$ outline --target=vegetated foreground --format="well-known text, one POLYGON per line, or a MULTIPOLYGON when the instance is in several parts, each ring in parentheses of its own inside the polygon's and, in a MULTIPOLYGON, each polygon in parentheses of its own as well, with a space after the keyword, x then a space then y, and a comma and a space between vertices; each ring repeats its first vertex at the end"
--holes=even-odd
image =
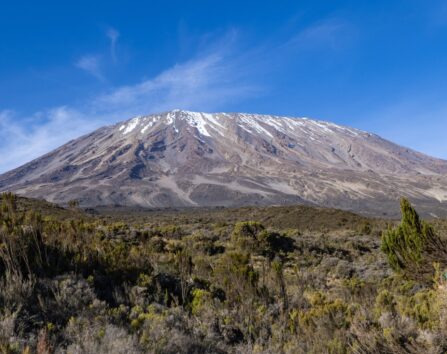
POLYGON ((447 349, 447 293, 444 270, 447 265, 447 248, 444 238, 447 222, 437 221, 433 227, 421 221, 415 211, 405 199, 401 204, 403 214, 402 223, 366 218, 334 210, 297 207, 224 209, 198 213, 192 211, 176 212, 86 214, 73 204, 71 211, 48 204, 4 194, 0 214, 0 352, 11 353, 347 353, 444 353, 447 349))

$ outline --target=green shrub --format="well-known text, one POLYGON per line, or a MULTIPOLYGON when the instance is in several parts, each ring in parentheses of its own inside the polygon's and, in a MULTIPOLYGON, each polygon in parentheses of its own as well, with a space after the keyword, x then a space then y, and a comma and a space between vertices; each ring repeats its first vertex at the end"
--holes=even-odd
POLYGON ((235 246, 242 251, 259 254, 272 259, 277 255, 281 253, 286 253, 292 251, 294 248, 294 241, 289 237, 282 235, 277 232, 273 232, 265 229, 263 225, 257 222, 250 221, 248 222, 240 222, 235 225, 232 237, 232 241, 235 246))
POLYGON ((221 284, 224 289, 227 299, 231 304, 235 305, 240 302, 251 296, 255 293, 259 275, 253 268, 250 263, 250 258, 248 254, 234 252, 230 252, 224 254, 219 261, 218 265, 214 268, 214 275, 217 281, 221 284))
POLYGON ((192 293, 191 310, 192 314, 194 315, 198 315, 210 304, 212 297, 211 293, 209 291, 202 289, 194 289, 192 293))
POLYGON ((425 282, 431 281, 433 276, 434 271, 433 262, 441 262, 444 267, 447 263, 447 250, 445 244, 435 233, 433 229, 428 223, 421 221, 416 211, 406 199, 401 199, 401 205, 402 219, 401 223, 397 228, 389 229, 383 233, 381 248, 386 255, 389 263, 393 270, 404 275, 405 277, 425 282))

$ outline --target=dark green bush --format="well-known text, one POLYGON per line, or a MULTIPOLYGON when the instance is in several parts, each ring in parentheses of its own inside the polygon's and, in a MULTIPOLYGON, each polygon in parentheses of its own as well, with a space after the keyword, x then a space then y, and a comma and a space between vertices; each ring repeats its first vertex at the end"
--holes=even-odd
POLYGON ((425 282, 431 281, 434 273, 434 263, 440 263, 444 268, 447 264, 447 250, 445 242, 439 237, 435 233, 431 225, 425 222, 420 220, 419 216, 408 200, 402 198, 401 203, 402 220, 400 225, 394 229, 390 228, 383 233, 381 248, 386 255, 389 263, 393 270, 404 275, 405 277, 425 282))

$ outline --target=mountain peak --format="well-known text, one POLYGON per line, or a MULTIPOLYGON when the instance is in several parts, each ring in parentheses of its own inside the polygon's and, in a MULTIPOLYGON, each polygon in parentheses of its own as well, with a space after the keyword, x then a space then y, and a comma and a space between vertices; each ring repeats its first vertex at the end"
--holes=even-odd
POLYGON ((421 209, 426 208, 443 214, 447 199, 447 162, 427 156, 389 142, 375 135, 356 129, 318 120, 243 113, 204 113, 177 109, 168 112, 139 116, 99 130, 64 145, 52 152, 19 168, 0 176, 0 191, 12 191, 31 197, 45 198, 51 201, 63 203, 78 198, 83 206, 111 204, 138 205, 152 207, 181 206, 225 206, 305 203, 329 206, 376 214, 398 210, 397 200, 404 195, 418 202, 421 209))
POLYGON ((170 111, 162 113, 143 116, 138 116, 119 124, 119 129, 125 135, 134 132, 144 134, 150 131, 153 127, 163 124, 166 126, 172 126, 177 133, 178 129, 176 123, 184 121, 191 127, 196 128, 201 136, 213 137, 213 132, 222 135, 229 126, 234 124, 249 133, 256 132, 268 138, 273 138, 272 134, 276 131, 285 134, 289 131, 293 130, 297 127, 308 132, 311 137, 315 134, 322 135, 340 132, 344 132, 352 135, 367 134, 357 129, 350 128, 323 121, 315 120, 307 118, 296 118, 244 113, 207 113, 175 109, 170 111))

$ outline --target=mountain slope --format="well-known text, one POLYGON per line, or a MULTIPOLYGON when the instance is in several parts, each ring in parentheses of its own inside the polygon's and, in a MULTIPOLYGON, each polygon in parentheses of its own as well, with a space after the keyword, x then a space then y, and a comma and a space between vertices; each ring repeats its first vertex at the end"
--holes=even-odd
POLYGON ((397 198, 406 196, 413 200, 422 211, 442 215, 447 214, 447 162, 399 146, 370 133, 325 122, 307 119, 245 114, 209 114, 176 110, 161 114, 139 117, 111 126, 105 127, 66 144, 46 155, 14 170, 0 176, 0 191, 8 190, 31 197, 44 198, 53 202, 66 202, 71 199, 77 199, 85 206, 115 204, 154 207, 258 205, 304 203, 328 206, 376 214, 391 213, 397 209, 397 198))

